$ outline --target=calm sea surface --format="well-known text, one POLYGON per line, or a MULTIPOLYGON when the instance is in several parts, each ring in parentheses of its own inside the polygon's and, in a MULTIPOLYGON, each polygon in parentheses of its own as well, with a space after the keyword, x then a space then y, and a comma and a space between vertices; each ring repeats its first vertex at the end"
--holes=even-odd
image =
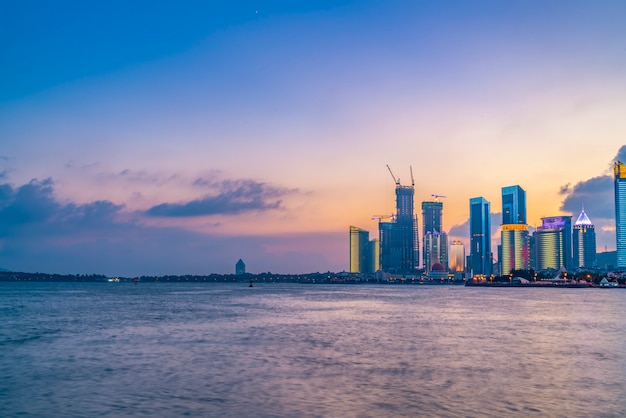
POLYGON ((173 417, 380 417, 393 416, 494 417, 621 417, 626 415, 626 289, 481 289, 452 286, 385 286, 270 284, 248 288, 246 284, 4 283, 0 285, 0 415, 4 417, 109 417, 142 416, 173 417))

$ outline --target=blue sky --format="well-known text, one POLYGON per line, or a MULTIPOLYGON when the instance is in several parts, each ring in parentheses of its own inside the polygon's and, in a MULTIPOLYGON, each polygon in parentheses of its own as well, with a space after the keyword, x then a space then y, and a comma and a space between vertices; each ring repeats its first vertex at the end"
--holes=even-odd
POLYGON ((537 226, 541 217, 568 213, 576 217, 582 203, 597 227, 599 248, 614 248, 610 167, 624 144, 626 101, 626 4, 621 1, 382 1, 106 2, 27 2, 3 3, 0 15, 0 139, 0 172, 1 194, 0 266, 14 270, 138 275, 231 272, 242 257, 251 271, 302 272, 347 269, 347 227, 354 224, 377 234, 372 215, 394 211, 394 185, 385 167, 388 163, 406 184, 411 165, 416 178, 416 207, 433 193, 444 195, 444 228, 464 241, 469 197, 484 195, 499 212, 501 187, 519 183, 527 192, 529 222, 537 226))

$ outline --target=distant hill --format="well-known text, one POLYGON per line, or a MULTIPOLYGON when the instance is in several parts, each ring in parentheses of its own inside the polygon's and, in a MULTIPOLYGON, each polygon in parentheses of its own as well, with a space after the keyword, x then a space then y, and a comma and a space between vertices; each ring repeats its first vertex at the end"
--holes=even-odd
POLYGON ((9 272, 12 270, 10 270, 0 267, 0 272, 9 272))

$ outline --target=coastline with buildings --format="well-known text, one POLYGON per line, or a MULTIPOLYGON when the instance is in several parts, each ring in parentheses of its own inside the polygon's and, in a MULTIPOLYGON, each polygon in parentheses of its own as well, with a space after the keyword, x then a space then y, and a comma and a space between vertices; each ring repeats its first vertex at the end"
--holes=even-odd
MULTIPOLYGON (((482 196, 469 199, 469 255, 461 241, 448 242, 442 220, 444 195, 431 194, 432 200, 422 202, 422 227, 420 240, 417 216, 414 212, 415 182, 411 173, 411 186, 403 185, 387 165, 396 186, 396 213, 385 216, 374 216, 378 223, 378 238, 369 239, 369 231, 350 225, 349 273, 378 273, 384 277, 417 277, 419 282, 440 281, 487 285, 513 285, 514 273, 524 272, 528 277, 519 277, 528 283, 517 281, 515 285, 535 286, 538 278, 553 278, 554 273, 561 272, 559 280, 566 284, 581 286, 598 284, 603 277, 623 279, 621 272, 626 271, 626 166, 620 161, 615 161, 614 168, 615 213, 617 251, 597 254, 595 228, 583 205, 575 223, 570 215, 542 216, 540 225, 533 229, 529 224, 526 212, 527 193, 520 185, 504 186, 501 191, 501 212, 500 237, 495 256, 492 250, 491 203, 482 196)), ((557 280, 536 284, 558 286, 557 280)))

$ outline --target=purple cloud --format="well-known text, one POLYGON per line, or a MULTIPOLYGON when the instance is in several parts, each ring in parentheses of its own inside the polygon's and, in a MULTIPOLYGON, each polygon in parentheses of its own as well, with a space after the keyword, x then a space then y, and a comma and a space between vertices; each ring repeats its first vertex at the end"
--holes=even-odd
POLYGON ((190 217, 223 214, 238 214, 246 212, 282 209, 282 201, 280 197, 296 191, 269 186, 263 183, 252 180, 228 180, 215 183, 208 180, 198 179, 193 182, 193 185, 220 189, 217 194, 208 196, 185 203, 165 203, 154 206, 146 211, 147 215, 155 217, 190 217))

